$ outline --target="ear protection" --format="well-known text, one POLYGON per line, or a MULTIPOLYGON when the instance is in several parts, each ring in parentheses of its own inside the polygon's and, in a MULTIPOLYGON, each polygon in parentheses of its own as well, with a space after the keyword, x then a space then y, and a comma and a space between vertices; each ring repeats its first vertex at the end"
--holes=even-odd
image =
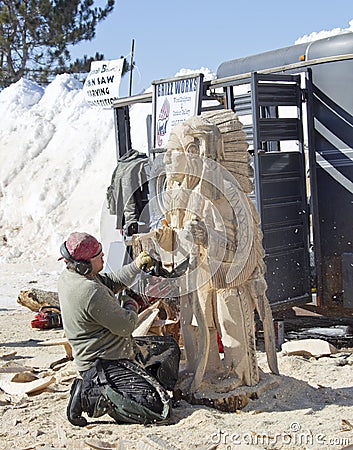
POLYGON ((92 266, 90 261, 82 260, 76 260, 72 258, 66 246, 66 242, 65 242, 61 245, 60 250, 60 252, 63 257, 67 260, 73 263, 75 271, 81 275, 88 275, 92 270, 92 266))

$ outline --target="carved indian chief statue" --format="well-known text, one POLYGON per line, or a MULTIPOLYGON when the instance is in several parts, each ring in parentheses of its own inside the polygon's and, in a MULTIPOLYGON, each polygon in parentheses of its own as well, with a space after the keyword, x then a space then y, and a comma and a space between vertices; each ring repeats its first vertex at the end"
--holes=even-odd
POLYGON ((240 122, 233 111, 223 110, 192 117, 174 127, 170 135, 164 157, 166 176, 166 186, 163 194, 164 214, 163 226, 146 234, 136 235, 140 247, 157 252, 164 266, 179 274, 177 279, 180 301, 180 320, 185 358, 185 366, 180 375, 181 390, 189 394, 203 393, 213 387, 218 392, 227 393, 242 385, 253 386, 259 382, 259 371, 256 354, 255 327, 255 310, 262 322, 268 363, 271 371, 278 375, 272 314, 266 293, 264 254, 258 213, 248 195, 253 191, 247 141, 240 122), (176 268, 184 266, 188 260, 188 270, 179 273, 176 268), (225 355, 221 358, 219 350, 219 338, 225 355))
MULTIPOLYGON (((266 294, 264 255, 258 214, 248 196, 253 188, 250 178, 251 170, 245 137, 241 124, 234 112, 225 110, 192 117, 172 130, 164 159, 166 170, 167 184, 165 198, 165 216, 168 226, 163 229, 174 230, 175 241, 171 249, 177 259, 189 256, 189 268, 184 277, 180 279, 181 297, 180 305, 182 336, 186 362, 185 372, 190 380, 188 391, 197 392, 204 383, 217 383, 218 389, 232 389, 240 385, 254 386, 260 380, 256 354, 254 310, 263 324, 265 344, 269 366, 273 373, 278 373, 271 309, 266 294), (222 361, 218 350, 217 333, 224 347, 224 357, 222 361)), ((160 238, 164 231, 159 231, 160 238)))

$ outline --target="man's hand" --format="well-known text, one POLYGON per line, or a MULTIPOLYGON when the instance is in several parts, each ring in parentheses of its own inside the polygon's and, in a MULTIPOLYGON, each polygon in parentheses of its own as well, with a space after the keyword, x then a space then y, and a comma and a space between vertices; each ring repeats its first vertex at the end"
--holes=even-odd
POLYGON ((122 307, 127 310, 131 310, 137 313, 138 313, 140 309, 140 305, 133 299, 128 297, 123 300, 122 307))
POLYGON ((154 262, 150 255, 145 251, 143 251, 136 257, 135 262, 137 268, 142 269, 145 265, 146 269, 148 269, 152 268, 154 264, 154 262))
POLYGON ((192 220, 187 222, 184 228, 185 230, 191 234, 193 241, 194 244, 199 245, 206 247, 208 246, 208 235, 205 223, 201 221, 196 220, 192 220))

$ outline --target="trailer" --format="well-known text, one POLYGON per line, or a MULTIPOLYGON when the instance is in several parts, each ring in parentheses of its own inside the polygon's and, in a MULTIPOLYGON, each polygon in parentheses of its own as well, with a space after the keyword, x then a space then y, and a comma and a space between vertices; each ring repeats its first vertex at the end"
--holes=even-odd
MULTIPOLYGON (((281 310, 295 305, 312 304, 317 309, 334 311, 340 315, 351 315, 353 311, 353 65, 353 32, 224 62, 218 67, 216 79, 202 82, 201 100, 197 113, 207 110, 225 108, 234 110, 244 125, 254 170, 254 191, 252 196, 260 215, 267 269, 266 278, 268 286, 267 294, 273 310, 281 310)), ((153 103, 152 92, 119 99, 114 105, 116 132, 117 156, 123 155, 131 146, 129 107, 135 103, 153 103)), ((146 123, 150 158, 164 150, 155 148, 153 136, 153 117, 146 123)))

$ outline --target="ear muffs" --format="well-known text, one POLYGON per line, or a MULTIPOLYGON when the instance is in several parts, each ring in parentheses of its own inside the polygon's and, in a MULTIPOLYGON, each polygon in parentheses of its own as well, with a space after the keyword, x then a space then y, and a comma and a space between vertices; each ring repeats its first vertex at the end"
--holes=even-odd
POLYGON ((90 261, 82 260, 76 260, 72 258, 66 246, 66 242, 65 242, 61 245, 60 250, 60 252, 63 257, 67 260, 73 263, 75 271, 81 275, 88 275, 92 270, 92 266, 90 261))
POLYGON ((74 267, 77 273, 78 273, 81 275, 88 275, 92 270, 92 266, 90 262, 88 261, 81 260, 79 261, 74 261, 74 267))

